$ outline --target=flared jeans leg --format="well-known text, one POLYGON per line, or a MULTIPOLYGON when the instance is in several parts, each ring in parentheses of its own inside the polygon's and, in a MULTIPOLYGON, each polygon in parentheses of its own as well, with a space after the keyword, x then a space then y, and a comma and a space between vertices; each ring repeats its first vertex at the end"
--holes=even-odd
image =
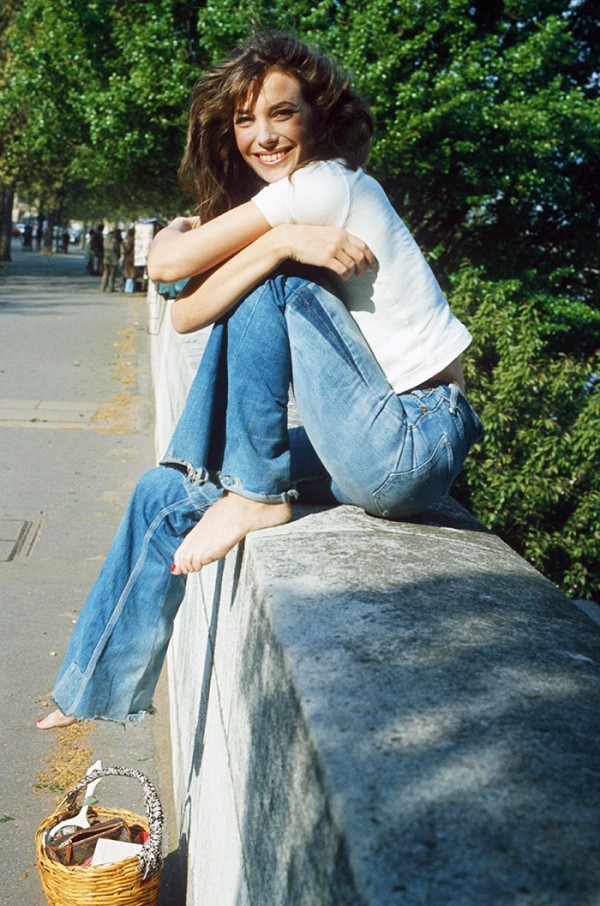
POLYGON ((184 474, 174 468, 158 467, 145 474, 138 482, 98 578, 83 608, 72 635, 53 693, 54 699, 64 714, 90 719, 97 717, 134 722, 150 705, 172 632, 174 619, 185 592, 185 576, 173 576, 170 571, 174 553, 184 536, 196 525, 202 514, 223 493, 209 483, 200 487, 192 485, 184 474))

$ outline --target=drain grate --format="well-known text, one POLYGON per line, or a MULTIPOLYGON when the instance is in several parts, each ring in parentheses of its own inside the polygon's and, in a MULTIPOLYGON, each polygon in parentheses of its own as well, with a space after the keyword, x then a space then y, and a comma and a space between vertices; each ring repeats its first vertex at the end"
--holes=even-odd
POLYGON ((30 555, 37 540, 41 529, 41 524, 29 520, 7 519, 0 519, 0 561, 8 562, 14 560, 22 553, 26 558, 30 555))

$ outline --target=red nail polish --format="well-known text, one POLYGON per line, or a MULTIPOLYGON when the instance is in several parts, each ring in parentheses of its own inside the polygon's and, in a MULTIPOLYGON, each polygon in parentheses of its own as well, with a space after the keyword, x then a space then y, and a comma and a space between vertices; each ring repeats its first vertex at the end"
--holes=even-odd
POLYGON ((174 563, 173 563, 170 569, 171 573, 174 573, 176 569, 176 567, 174 563))

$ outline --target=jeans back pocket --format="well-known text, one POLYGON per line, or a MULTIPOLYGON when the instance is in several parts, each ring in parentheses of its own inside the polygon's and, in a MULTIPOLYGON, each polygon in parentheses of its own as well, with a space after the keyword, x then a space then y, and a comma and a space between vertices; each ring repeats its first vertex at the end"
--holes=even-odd
POLYGON ((454 460, 452 448, 447 436, 443 434, 430 457, 424 462, 408 470, 393 472, 373 495, 376 508, 376 515, 389 519, 402 519, 420 512, 433 505, 448 491, 453 479, 454 469, 454 460))

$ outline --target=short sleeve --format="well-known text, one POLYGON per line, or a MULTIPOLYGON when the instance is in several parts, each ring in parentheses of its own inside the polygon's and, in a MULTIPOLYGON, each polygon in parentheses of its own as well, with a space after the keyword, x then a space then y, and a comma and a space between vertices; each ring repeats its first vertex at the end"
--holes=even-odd
POLYGON ((254 196, 253 201, 272 227, 285 223, 296 223, 343 226, 349 211, 350 193, 343 167, 335 162, 318 162, 299 169, 292 175, 267 186, 254 196))

